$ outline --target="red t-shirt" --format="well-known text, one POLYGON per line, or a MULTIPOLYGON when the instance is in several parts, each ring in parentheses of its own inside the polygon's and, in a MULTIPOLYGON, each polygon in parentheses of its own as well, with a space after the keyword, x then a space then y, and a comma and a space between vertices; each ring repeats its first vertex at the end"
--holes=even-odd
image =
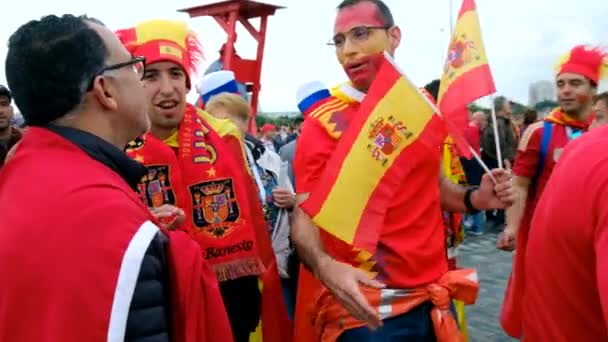
POLYGON ((608 128, 600 128, 571 143, 561 158, 538 204, 532 223, 525 263, 526 290, 523 300, 523 334, 527 341, 608 341, 608 149, 608 128))
MULTIPOLYGON (((441 213, 439 191, 440 149, 439 144, 436 150, 429 151, 427 159, 420 163, 419 167, 414 168, 410 177, 421 181, 414 182, 404 181, 387 213, 376 254, 372 260, 377 263, 372 270, 378 272, 377 279, 394 288, 412 288, 424 285, 437 280, 448 270, 445 252, 444 229, 441 213), (420 192, 432 195, 423 197, 419 196, 420 192)), ((294 161, 294 169, 297 189, 299 193, 307 193, 313 190, 338 142, 327 133, 326 129, 313 119, 309 119, 304 124, 297 146, 294 161)), ((337 259, 354 265, 352 249, 346 244, 326 234, 321 230, 324 244, 329 253, 337 259)), ((355 113, 356 104, 343 112, 344 117, 349 118, 355 113)), ((344 210, 349 211, 346 202, 344 210)))
MULTIPOLYGON (((532 179, 535 175, 539 164, 541 145, 544 128, 544 122, 538 122, 529 126, 522 137, 520 141, 513 168, 513 172, 515 175, 532 179)), ((565 126, 557 124, 553 124, 550 143, 549 143, 546 156, 541 173, 534 189, 530 189, 528 203, 534 206, 541 194, 551 174, 556 163, 569 140, 565 126)))
POLYGON ((521 330, 523 293, 526 287, 526 280, 524 272, 524 264, 527 257, 529 232, 534 229, 529 225, 538 201, 543 192, 563 149, 569 142, 566 126, 553 123, 551 138, 547 149, 542 171, 537 179, 535 179, 539 163, 541 146, 544 128, 544 122, 537 122, 528 127, 521 138, 514 164, 513 173, 518 176, 533 179, 529 189, 526 201, 526 208, 521 221, 517 237, 517 252, 514 257, 512 272, 505 295, 501 316, 501 323, 504 330, 511 336, 520 336, 521 330))

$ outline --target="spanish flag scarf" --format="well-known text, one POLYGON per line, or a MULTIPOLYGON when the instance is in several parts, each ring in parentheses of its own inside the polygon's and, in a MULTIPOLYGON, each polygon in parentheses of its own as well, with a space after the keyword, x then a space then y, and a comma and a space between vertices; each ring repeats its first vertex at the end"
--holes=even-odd
POLYGON ((564 112, 558 107, 551 112, 544 120, 547 121, 564 126, 582 130, 587 130, 595 115, 593 113, 584 121, 580 121, 570 116, 564 112))
POLYGON ((178 148, 176 153, 163 142, 149 134, 128 146, 127 152, 133 158, 143 163, 148 169, 148 173, 142 180, 138 188, 141 198, 153 209, 165 204, 171 204, 182 208, 186 213, 186 221, 181 228, 189 233, 193 239, 199 243, 203 251, 203 256, 214 269, 219 281, 231 280, 250 275, 259 275, 263 273, 264 267, 258 255, 257 241, 251 214, 247 190, 248 182, 246 170, 232 154, 231 150, 217 133, 201 118, 201 114, 194 106, 188 105, 178 132, 178 148))

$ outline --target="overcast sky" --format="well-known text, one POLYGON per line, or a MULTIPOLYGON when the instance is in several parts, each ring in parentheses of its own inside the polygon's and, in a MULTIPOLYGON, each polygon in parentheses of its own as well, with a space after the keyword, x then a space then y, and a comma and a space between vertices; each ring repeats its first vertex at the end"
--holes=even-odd
MULTIPOLYGON (((528 85, 534 81, 553 78, 553 67, 559 56, 576 44, 585 43, 608 45, 608 7, 605 0, 513 0, 507 1, 477 0, 483 35, 492 71, 499 93, 524 104, 528 104, 528 85)), ((264 0, 267 2, 288 7, 270 18, 263 66, 261 104, 263 111, 295 110, 295 92, 299 85, 312 80, 319 80, 329 85, 343 81, 345 76, 335 58, 333 49, 325 44, 331 36, 337 0, 264 0)), ((6 84, 4 65, 8 37, 23 23, 47 14, 87 14, 101 19, 113 30, 132 26, 140 21, 160 18, 188 20, 191 26, 199 35, 207 54, 207 64, 217 58, 217 51, 227 37, 211 18, 191 18, 175 10, 214 1, 172 0, 114 0, 92 1, 56 0, 20 0, 3 7, 0 23, 0 84, 6 84)), ((404 34, 395 60, 416 84, 421 85, 440 76, 449 37, 450 0, 386 0, 404 34)), ((253 40, 241 26, 236 47, 241 57, 250 58, 255 54, 253 40)), ((455 18, 460 6, 460 0, 454 0, 452 12, 455 18)), ((608 89, 605 81, 600 88, 608 89)))

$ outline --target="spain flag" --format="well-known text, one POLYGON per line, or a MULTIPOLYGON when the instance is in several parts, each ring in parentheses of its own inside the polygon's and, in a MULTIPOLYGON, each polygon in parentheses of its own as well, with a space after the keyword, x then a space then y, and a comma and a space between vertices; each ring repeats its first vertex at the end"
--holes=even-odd
POLYGON ((463 152, 463 133, 468 124, 468 115, 467 106, 479 98, 491 94, 496 91, 482 37, 477 8, 474 0, 463 0, 448 50, 446 62, 441 80, 438 101, 440 111, 447 120, 448 128, 460 151, 468 154, 468 145, 464 142, 466 147, 463 152))
POLYGON ((315 224, 340 240, 374 254, 386 211, 399 186, 421 159, 426 157, 430 150, 437 150, 445 137, 435 124, 443 124, 424 96, 397 68, 391 58, 385 54, 385 58, 376 78, 346 132, 344 132, 336 149, 316 187, 301 207, 312 219, 315 224), (343 210, 348 203, 348 213, 343 210))

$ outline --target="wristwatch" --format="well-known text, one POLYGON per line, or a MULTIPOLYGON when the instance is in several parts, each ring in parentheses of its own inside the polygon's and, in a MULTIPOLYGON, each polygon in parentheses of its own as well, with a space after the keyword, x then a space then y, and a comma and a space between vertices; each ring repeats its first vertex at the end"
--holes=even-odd
POLYGON ((476 214, 480 211, 472 205, 471 199, 471 195, 474 191, 478 189, 478 187, 477 186, 467 187, 464 197, 464 203, 468 213, 472 214, 476 214))

